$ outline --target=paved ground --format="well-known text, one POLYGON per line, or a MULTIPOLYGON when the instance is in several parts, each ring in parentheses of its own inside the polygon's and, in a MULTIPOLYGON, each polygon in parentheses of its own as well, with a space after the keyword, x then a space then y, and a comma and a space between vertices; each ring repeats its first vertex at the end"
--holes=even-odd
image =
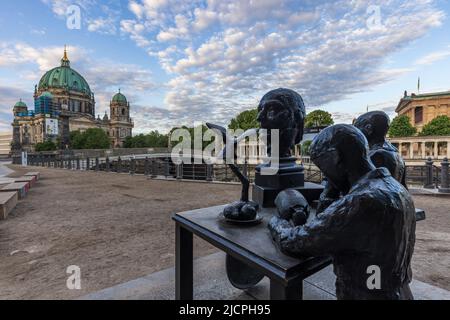
MULTIPOLYGON (((73 299, 172 267, 174 262, 174 228, 170 217, 173 212, 221 204, 234 200, 239 196, 239 186, 233 185, 171 182, 148 180, 144 177, 90 172, 73 172, 40 168, 43 178, 30 192, 28 197, 22 201, 6 221, 0 221, 0 299, 73 299), (66 286, 66 268, 71 265, 79 265, 82 271, 82 291, 69 291, 66 286)), ((450 199, 427 197, 415 197, 417 206, 427 210, 427 220, 418 224, 416 252, 413 263, 416 279, 450 290, 450 226, 450 199)), ((195 256, 206 256, 216 251, 200 240, 196 240, 195 256)), ((20 175, 25 171, 20 167, 10 166, 17 171, 14 175, 20 175)))
MULTIPOLYGON (((257 285, 245 291, 238 290, 231 285, 227 278, 225 268, 225 254, 220 252, 196 259, 194 263, 194 299, 199 300, 269 300, 270 284, 269 279, 265 278, 257 285)), ((80 298, 84 300, 166 300, 174 299, 175 271, 173 267, 119 285, 96 292, 80 298)), ((332 266, 330 266, 304 280, 303 285, 303 300, 336 300, 335 287, 335 277, 332 266)), ((450 300, 450 291, 439 288, 414 279, 410 286, 415 300, 450 300)))

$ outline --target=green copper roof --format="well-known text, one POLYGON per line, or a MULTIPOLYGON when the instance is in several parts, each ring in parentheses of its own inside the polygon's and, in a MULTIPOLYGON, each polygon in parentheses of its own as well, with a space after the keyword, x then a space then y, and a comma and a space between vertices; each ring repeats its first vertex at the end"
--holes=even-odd
POLYGON ((20 101, 16 103, 14 107, 20 107, 27 108, 27 106, 21 99, 20 101))
POLYGON ((115 95, 114 96, 112 100, 113 102, 126 103, 127 103, 127 100, 125 96, 119 91, 120 92, 115 95))
POLYGON ((92 93, 90 88, 86 80, 76 71, 70 67, 70 62, 67 57, 66 51, 63 58, 61 61, 61 66, 54 68, 46 73, 41 79, 38 86, 40 90, 46 90, 52 88, 62 88, 78 92, 83 93, 90 96, 92 93))
POLYGON ((50 99, 53 99, 53 96, 50 92, 46 91, 47 92, 43 92, 40 96, 41 97, 46 97, 50 99))

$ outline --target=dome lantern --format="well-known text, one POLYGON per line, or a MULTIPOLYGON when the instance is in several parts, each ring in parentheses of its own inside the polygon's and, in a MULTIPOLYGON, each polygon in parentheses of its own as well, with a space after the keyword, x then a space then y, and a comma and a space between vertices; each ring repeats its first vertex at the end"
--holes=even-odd
POLYGON ((61 60, 61 66, 64 67, 69 67, 70 69, 70 60, 68 58, 67 51, 67 47, 65 44, 64 50, 64 54, 62 59, 61 60))

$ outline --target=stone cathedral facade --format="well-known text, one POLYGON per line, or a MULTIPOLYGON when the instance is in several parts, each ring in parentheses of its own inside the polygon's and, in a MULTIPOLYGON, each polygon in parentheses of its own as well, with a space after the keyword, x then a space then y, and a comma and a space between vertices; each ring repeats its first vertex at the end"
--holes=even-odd
POLYGON ((30 108, 21 100, 13 106, 14 120, 12 124, 13 132, 12 151, 33 151, 36 144, 49 140, 59 143, 61 148, 65 149, 69 143, 70 131, 84 131, 90 128, 101 128, 107 133, 111 141, 111 147, 121 147, 126 137, 131 136, 134 124, 130 114, 130 104, 125 96, 120 91, 114 95, 110 102, 110 116, 106 114, 102 117, 96 117, 95 106, 95 97, 87 81, 78 72, 71 68, 66 49, 60 65, 45 73, 35 87, 34 94, 34 108, 30 108))

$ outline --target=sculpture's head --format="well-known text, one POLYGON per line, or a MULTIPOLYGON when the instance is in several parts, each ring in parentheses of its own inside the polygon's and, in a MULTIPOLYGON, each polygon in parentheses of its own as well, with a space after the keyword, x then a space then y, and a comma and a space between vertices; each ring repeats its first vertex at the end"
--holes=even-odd
POLYGON ((262 129, 280 129, 280 136, 286 138, 286 134, 292 138, 292 145, 300 143, 303 137, 304 121, 306 113, 304 103, 302 97, 295 91, 288 89, 281 88, 279 89, 273 90, 264 95, 259 104, 258 109, 258 120, 260 123, 262 129))
POLYGON ((332 185, 342 192, 346 192, 350 189, 351 185, 349 181, 349 177, 354 175, 363 166, 368 167, 372 166, 368 158, 368 143, 363 133, 358 129, 352 125, 340 124, 325 128, 313 141, 310 147, 310 158, 314 163, 324 174, 332 185))
POLYGON ((357 128, 361 130, 368 140, 370 144, 371 143, 381 142, 384 141, 388 131, 389 130, 390 120, 389 116, 383 111, 373 111, 364 114, 357 118, 354 124, 357 128))

